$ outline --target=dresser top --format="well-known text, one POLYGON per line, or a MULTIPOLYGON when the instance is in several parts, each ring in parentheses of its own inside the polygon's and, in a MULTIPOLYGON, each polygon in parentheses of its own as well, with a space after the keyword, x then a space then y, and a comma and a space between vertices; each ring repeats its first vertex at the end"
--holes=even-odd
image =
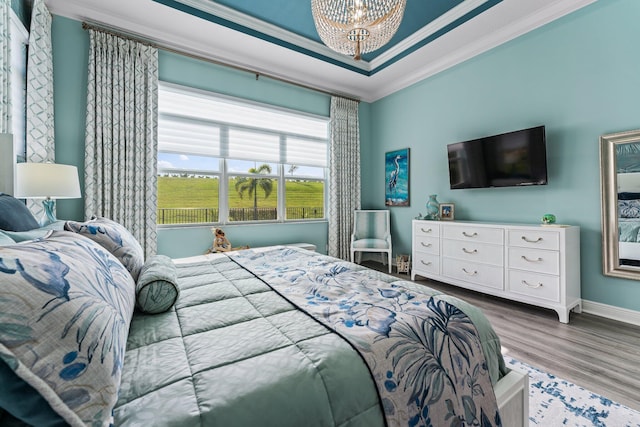
POLYGON ((580 228, 577 226, 562 224, 554 224, 548 225, 542 224, 520 223, 509 223, 484 221, 470 221, 458 220, 454 221, 444 220, 423 220, 413 219, 413 223, 424 223, 450 225, 479 226, 477 227, 488 227, 533 228, 543 230, 555 230, 572 228, 570 229, 580 228))

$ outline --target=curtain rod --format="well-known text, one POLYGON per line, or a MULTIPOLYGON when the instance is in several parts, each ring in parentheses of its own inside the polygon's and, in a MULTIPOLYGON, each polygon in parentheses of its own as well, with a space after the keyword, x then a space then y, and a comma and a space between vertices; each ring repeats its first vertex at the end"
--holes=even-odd
POLYGON ((119 30, 96 24, 86 22, 82 22, 82 27, 85 31, 91 29, 111 35, 126 38, 138 42, 142 44, 190 58, 203 61, 237 70, 243 72, 255 75, 257 81, 261 75, 270 79, 328 95, 333 96, 337 96, 360 103, 360 99, 333 93, 328 91, 273 75, 257 71, 204 56, 182 51, 164 44, 161 44, 151 40, 119 30))

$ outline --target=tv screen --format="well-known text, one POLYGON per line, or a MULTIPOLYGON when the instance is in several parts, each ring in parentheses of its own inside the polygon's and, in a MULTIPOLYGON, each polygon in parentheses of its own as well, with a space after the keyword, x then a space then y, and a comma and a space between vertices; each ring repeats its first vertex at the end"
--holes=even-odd
POLYGON ((498 187, 539 185, 547 185, 545 126, 540 126, 527 129, 447 145, 451 189, 498 187))

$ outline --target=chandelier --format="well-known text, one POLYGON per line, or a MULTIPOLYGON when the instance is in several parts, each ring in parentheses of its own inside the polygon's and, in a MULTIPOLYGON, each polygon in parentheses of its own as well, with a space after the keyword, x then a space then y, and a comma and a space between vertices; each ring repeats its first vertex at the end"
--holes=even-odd
POLYGON ((361 54, 373 51, 388 43, 399 27, 405 8, 406 0, 311 0, 312 10, 315 25, 322 41, 330 48, 340 53, 353 56, 355 60, 361 60, 361 54))

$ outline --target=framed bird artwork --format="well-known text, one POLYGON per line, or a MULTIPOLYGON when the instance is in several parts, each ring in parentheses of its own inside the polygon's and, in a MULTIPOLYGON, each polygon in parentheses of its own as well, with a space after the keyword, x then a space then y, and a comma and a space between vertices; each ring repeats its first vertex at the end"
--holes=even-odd
POLYGON ((410 206, 409 187, 409 148, 397 150, 385 153, 385 206, 410 206))

